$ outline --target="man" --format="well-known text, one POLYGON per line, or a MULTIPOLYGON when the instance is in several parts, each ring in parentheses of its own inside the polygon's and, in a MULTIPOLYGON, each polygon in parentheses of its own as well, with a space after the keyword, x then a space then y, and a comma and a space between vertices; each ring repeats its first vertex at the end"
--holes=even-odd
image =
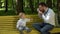
POLYGON ((40 32, 42 33, 40 34, 50 34, 50 32, 49 31, 53 29, 55 25, 55 14, 52 9, 48 8, 48 7, 45 3, 41 2, 40 4, 39 2, 39 8, 37 9, 38 13, 38 16, 44 20, 44 22, 42 23, 36 23, 32 25, 40 32))

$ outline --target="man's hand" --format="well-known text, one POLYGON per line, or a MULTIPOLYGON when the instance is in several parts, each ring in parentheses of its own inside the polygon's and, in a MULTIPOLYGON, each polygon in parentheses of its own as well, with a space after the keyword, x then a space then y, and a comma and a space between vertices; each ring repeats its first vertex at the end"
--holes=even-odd
POLYGON ((39 7, 37 10, 38 14, 42 14, 41 15, 43 14, 42 11, 39 10, 39 7))
POLYGON ((39 14, 44 14, 40 11, 38 11, 39 14))

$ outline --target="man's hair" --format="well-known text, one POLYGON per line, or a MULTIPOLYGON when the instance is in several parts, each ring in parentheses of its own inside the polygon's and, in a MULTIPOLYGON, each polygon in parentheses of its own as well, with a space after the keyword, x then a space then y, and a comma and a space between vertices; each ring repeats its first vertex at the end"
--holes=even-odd
POLYGON ((42 6, 48 7, 46 3, 42 2, 38 4, 42 6))

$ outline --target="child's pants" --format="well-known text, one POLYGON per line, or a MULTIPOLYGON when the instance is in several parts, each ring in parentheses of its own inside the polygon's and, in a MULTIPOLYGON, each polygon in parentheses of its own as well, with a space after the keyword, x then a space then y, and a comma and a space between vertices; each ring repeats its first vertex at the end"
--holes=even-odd
POLYGON ((20 33, 21 34, 23 34, 23 30, 26 30, 28 34, 31 30, 27 27, 20 26, 18 29, 19 29, 20 33))

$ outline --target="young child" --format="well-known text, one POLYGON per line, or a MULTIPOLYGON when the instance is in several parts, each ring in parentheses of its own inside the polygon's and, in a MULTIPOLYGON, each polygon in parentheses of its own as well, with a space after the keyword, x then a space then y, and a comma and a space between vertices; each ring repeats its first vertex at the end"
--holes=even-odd
POLYGON ((17 26, 16 27, 20 32, 20 34, 23 34, 23 30, 26 30, 28 34, 31 30, 26 26, 26 22, 29 22, 31 20, 27 18, 26 18, 25 14, 21 12, 20 14, 19 12, 19 16, 20 18, 17 22, 17 26))

